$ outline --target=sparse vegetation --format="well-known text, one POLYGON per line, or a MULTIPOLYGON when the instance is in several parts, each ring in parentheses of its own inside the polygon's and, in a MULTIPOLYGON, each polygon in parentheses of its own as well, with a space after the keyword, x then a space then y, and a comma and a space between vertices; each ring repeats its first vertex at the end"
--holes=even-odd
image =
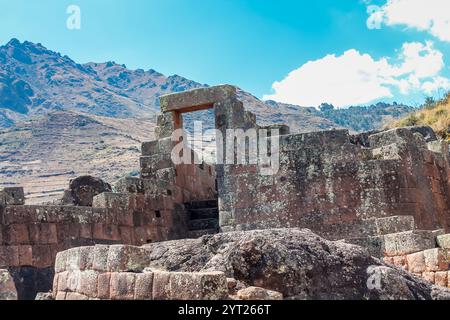
POLYGON ((427 98, 423 108, 416 112, 410 114, 406 117, 398 121, 396 121, 388 125, 388 128, 423 125, 427 125, 433 128, 437 134, 450 143, 450 91, 441 101, 436 101, 431 98, 427 98))

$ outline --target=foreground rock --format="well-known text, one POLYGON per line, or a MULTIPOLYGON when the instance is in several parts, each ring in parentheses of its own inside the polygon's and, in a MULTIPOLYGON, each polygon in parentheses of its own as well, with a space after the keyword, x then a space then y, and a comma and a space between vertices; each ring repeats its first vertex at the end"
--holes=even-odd
POLYGON ((261 301, 278 300, 283 300, 283 296, 281 293, 264 289, 263 288, 253 287, 249 287, 239 291, 237 294, 238 299, 243 300, 252 301, 263 300, 261 301))
POLYGON ((248 285, 282 293, 285 299, 400 299, 417 300, 450 299, 450 291, 433 285, 398 268, 392 267, 373 257, 364 248, 339 242, 332 242, 323 239, 308 230, 294 229, 274 229, 270 230, 228 233, 209 236, 194 240, 183 240, 151 244, 144 246, 150 253, 150 267, 175 272, 190 272, 223 271, 227 277, 244 282, 248 285))
POLYGON ((12 277, 8 271, 6 270, 0 270, 0 301, 3 300, 17 300, 17 293, 15 285, 12 277))
POLYGON ((109 184, 98 178, 90 176, 82 176, 71 181, 69 186, 69 190, 65 190, 64 196, 62 200, 62 204, 65 205, 86 206, 91 207, 93 203, 93 198, 98 195, 105 192, 110 192, 113 190, 109 184))

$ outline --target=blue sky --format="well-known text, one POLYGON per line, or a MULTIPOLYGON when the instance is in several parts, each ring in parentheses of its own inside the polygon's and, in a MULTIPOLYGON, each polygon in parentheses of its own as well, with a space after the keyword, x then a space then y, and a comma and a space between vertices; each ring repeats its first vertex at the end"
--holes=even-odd
POLYGON ((377 101, 397 101, 417 105, 428 95, 440 96, 450 86, 448 60, 450 56, 450 17, 441 13, 450 11, 448 0, 345 0, 341 1, 329 0, 306 1, 298 0, 98 0, 42 0, 38 1, 20 0, 0 0, 0 43, 4 44, 12 38, 42 43, 48 48, 69 56, 77 62, 101 62, 111 60, 125 64, 130 68, 155 69, 167 75, 178 74, 202 83, 214 84, 229 83, 237 85, 261 98, 269 98, 284 102, 316 106, 321 102, 331 102, 340 107, 377 101), (69 5, 77 5, 81 11, 81 30, 69 30, 66 26, 67 15, 66 10, 69 5), (410 1, 407 11, 401 6, 404 1, 410 1), (417 14, 425 20, 417 22, 417 14), (426 3, 427 9, 420 8, 426 3))

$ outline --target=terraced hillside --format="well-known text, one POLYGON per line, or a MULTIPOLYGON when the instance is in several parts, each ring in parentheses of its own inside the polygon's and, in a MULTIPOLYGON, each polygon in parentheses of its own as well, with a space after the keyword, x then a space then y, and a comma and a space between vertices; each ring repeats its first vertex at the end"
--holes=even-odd
POLYGON ((13 127, 0 132, 0 187, 20 185, 24 186, 27 194, 28 203, 38 203, 51 201, 57 199, 68 185, 70 179, 86 174, 91 174, 112 182, 126 174, 132 174, 139 166, 140 145, 143 141, 153 139, 154 119, 115 119, 84 114, 77 112, 59 111, 21 123, 13 127))

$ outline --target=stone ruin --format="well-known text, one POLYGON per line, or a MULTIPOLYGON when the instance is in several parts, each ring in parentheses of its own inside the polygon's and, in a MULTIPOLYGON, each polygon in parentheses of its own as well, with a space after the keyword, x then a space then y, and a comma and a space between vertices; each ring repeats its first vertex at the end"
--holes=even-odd
POLYGON ((165 271, 144 272, 146 260, 140 246, 176 239, 197 238, 214 233, 279 228, 307 228, 326 239, 356 244, 368 248, 371 254, 444 287, 450 287, 448 250, 450 246, 450 175, 449 145, 438 139, 429 127, 403 128, 351 136, 347 129, 290 135, 287 126, 272 126, 279 131, 280 170, 274 175, 261 175, 261 165, 211 164, 174 164, 170 156, 176 143, 172 139, 172 131, 183 128, 183 114, 213 108, 216 128, 225 136, 228 129, 259 129, 256 116, 245 109, 232 86, 225 85, 173 94, 161 97, 161 114, 157 119, 156 140, 143 143, 140 178, 128 177, 117 182, 114 191, 98 182, 99 187, 108 190, 100 194, 85 192, 82 201, 75 202, 71 191, 65 193, 66 202, 62 205, 27 206, 22 188, 7 188, 0 192, 0 269, 5 269, 14 280, 19 299, 33 299, 37 293, 52 290, 55 299, 141 299, 150 298, 143 288, 152 291, 152 298, 183 299, 226 298, 223 288, 227 279, 220 273, 177 274, 169 277, 165 271), (174 282, 173 286, 196 288, 195 292, 179 292, 174 296, 164 296, 157 284, 159 278, 174 282), (84 272, 86 283, 71 279, 71 266, 81 264, 76 273, 84 272), (89 294, 93 282, 98 290, 94 296, 89 294), (109 289, 99 294, 102 285, 109 289), (213 289, 204 283, 214 283, 213 289), (132 296, 131 291, 140 293, 132 296))

